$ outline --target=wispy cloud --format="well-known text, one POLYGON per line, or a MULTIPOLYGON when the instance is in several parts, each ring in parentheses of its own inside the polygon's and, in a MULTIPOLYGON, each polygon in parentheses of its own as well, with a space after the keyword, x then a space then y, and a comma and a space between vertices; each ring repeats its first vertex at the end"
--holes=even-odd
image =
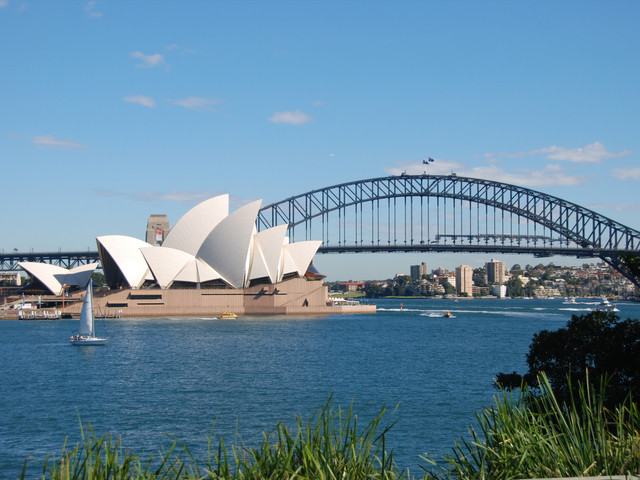
POLYGON ((584 147, 578 148, 569 148, 554 146, 545 148, 532 152, 532 154, 545 154, 549 159, 559 161, 567 161, 577 163, 599 163, 606 159, 624 156, 630 154, 630 150, 617 153, 609 152, 601 142, 595 142, 584 147))
POLYGON ((3 8, 8 6, 9 5, 9 1, 7 0, 0 0, 0 8, 3 8))
POLYGON ((618 211, 625 212, 634 212, 640 210, 640 205, 636 204, 626 203, 628 204, 617 204, 613 207, 618 211))
POLYGON ((141 52, 137 51, 131 53, 131 57, 141 60, 141 63, 136 66, 139 68, 152 68, 167 65, 164 58, 163 54, 156 54, 146 55, 141 52))
POLYGON ((94 191, 98 196, 109 197, 124 197, 137 202, 162 202, 179 203, 187 205, 192 205, 221 194, 222 193, 214 190, 206 191, 207 190, 192 191, 176 191, 164 192, 152 191, 131 193, 99 189, 94 191))
POLYGON ((221 103, 221 101, 216 99, 211 98, 197 97, 190 96, 184 99, 169 99, 168 102, 190 109, 195 110, 203 110, 214 111, 213 106, 217 105, 221 103))
POLYGON ((528 187, 574 186, 583 184, 588 180, 584 176, 567 174, 555 165, 548 165, 541 169, 523 169, 517 172, 509 172, 502 167, 494 165, 490 165, 466 169, 461 172, 462 175, 477 178, 483 178, 505 183, 528 187))
POLYGON ((200 202, 213 197, 214 196, 219 195, 219 192, 213 191, 173 191, 169 192, 143 192, 134 194, 133 197, 136 201, 147 202, 159 201, 189 204, 200 202))
POLYGON ((141 95, 134 95, 128 96, 123 98, 123 100, 129 103, 134 103, 139 104, 143 106, 151 108, 155 107, 155 101, 153 98, 141 95))
POLYGON ((86 148, 86 145, 83 145, 76 142, 65 140, 61 140, 57 138, 52 135, 43 135, 41 136, 36 136, 32 138, 32 142, 39 148, 49 148, 54 149, 69 150, 81 148, 86 148))
POLYGON ((615 178, 619 180, 640 180, 640 167, 634 167, 632 168, 620 168, 612 170, 611 174, 615 178))
POLYGON ((196 51, 192 49, 184 47, 183 47, 177 44, 172 44, 165 47, 166 52, 167 51, 173 52, 177 52, 183 55, 192 54, 196 53, 196 51))
POLYGON ((103 13, 95 9, 98 3, 98 2, 93 0, 88 2, 84 9, 87 14, 90 18, 99 18, 103 16, 103 13))
POLYGON ((613 210, 621 212, 634 212, 640 210, 640 205, 638 204, 627 203, 625 204, 601 203, 595 203, 591 204, 588 204, 584 207, 598 212, 600 211, 609 210, 613 209, 613 210))
POLYGON ((528 187, 573 186, 582 184, 586 182, 586 177, 579 175, 568 175, 559 165, 551 165, 538 169, 521 169, 515 172, 511 172, 500 166, 492 164, 467 168, 458 162, 444 159, 437 159, 432 163, 425 165, 418 161, 385 169, 390 175, 399 175, 403 174, 414 175, 426 174, 437 175, 447 175, 453 173, 459 176, 478 178, 528 187))
POLYGON ((303 112, 299 110, 293 111, 275 112, 269 119, 270 122, 278 124, 282 123, 292 125, 300 125, 308 123, 313 121, 314 119, 312 116, 308 115, 303 112))
MULTIPOLYGON (((555 145, 526 152, 507 153, 503 152, 497 155, 498 157, 509 158, 522 158, 532 156, 541 155, 550 160, 557 161, 566 161, 574 163, 599 163, 607 159, 625 156, 630 154, 631 152, 627 150, 618 153, 610 152, 606 149, 605 145, 597 141, 582 147, 574 148, 560 147, 555 145)), ((487 158, 495 156, 492 152, 484 155, 487 158)))

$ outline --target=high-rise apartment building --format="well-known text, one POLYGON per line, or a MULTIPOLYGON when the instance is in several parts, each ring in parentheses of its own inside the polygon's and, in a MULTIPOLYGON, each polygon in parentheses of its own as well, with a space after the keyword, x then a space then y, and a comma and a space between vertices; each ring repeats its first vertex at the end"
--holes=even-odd
POLYGON ((491 261, 485 264, 487 275, 487 280, 490 285, 495 284, 501 285, 505 283, 506 279, 506 268, 505 263, 500 261, 496 259, 492 259, 491 261))
POLYGON ((473 270, 470 266, 466 265, 461 265, 456 268, 456 288, 458 295, 467 293, 467 295, 472 296, 473 292, 473 270))
POLYGON ((427 265, 424 261, 419 265, 414 265, 410 266, 410 274, 413 281, 417 281, 421 279, 423 275, 427 275, 427 265))

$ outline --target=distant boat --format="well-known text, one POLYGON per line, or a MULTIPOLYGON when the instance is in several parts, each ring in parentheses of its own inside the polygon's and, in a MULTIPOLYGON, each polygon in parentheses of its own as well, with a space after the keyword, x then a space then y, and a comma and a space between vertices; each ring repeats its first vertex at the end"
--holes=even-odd
POLYGON ((603 298, 601 302, 596 305, 592 310, 593 311, 614 312, 619 312, 619 309, 616 308, 615 305, 611 304, 608 299, 604 298, 603 298))
POLYGON ((577 303, 575 299, 575 297, 571 297, 564 300, 563 304, 575 304, 577 303))
POLYGON ((448 311, 446 311, 443 316, 443 317, 448 318, 450 318, 452 316, 450 312, 448 311))
POLYGON ((86 293, 81 312, 78 333, 70 337, 69 340, 73 346, 99 346, 106 345, 108 341, 108 338, 100 338, 95 336, 94 325, 93 302, 93 295, 91 282, 88 283, 86 293))
POLYGON ((238 317, 235 313, 228 312, 224 312, 217 318, 222 319, 234 319, 238 317))

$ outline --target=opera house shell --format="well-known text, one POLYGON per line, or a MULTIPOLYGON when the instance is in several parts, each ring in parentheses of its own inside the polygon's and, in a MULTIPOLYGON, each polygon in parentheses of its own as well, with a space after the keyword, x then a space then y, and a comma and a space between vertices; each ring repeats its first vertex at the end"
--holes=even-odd
POLYGON ((117 235, 102 236, 97 238, 98 250, 107 283, 110 288, 139 288, 158 287, 162 289, 181 288, 223 288, 244 289, 256 284, 275 284, 295 276, 303 277, 322 242, 312 241, 289 243, 286 235, 287 225, 282 225, 257 233, 255 225, 261 201, 249 203, 229 214, 229 195, 221 195, 200 203, 185 214, 170 231, 161 246, 153 246, 139 239, 117 235))

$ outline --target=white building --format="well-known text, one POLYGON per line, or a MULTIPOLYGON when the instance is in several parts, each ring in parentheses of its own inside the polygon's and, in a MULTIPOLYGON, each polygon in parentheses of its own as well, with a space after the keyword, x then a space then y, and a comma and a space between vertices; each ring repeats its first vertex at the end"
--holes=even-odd
POLYGON ((224 288, 243 289, 255 284, 276 284, 287 278, 304 276, 322 241, 307 241, 290 243, 286 235, 287 225, 280 225, 261 232, 256 231, 256 219, 262 201, 254 201, 229 214, 229 197, 225 194, 207 200, 195 206, 184 215, 167 234, 161 246, 153 246, 136 238, 117 235, 102 236, 97 238, 98 250, 107 283, 110 288, 136 288, 157 286, 162 289, 177 288, 224 288))

